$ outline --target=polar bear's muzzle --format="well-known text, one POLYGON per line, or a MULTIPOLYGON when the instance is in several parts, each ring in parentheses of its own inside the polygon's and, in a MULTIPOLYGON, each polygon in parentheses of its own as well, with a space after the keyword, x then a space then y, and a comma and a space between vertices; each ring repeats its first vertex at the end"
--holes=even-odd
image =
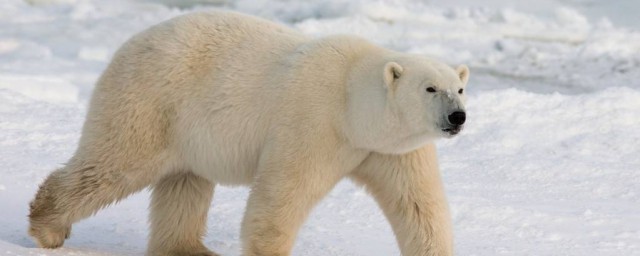
POLYGON ((454 111, 454 112, 448 115, 447 118, 447 123, 448 127, 447 127, 442 130, 452 136, 458 134, 463 128, 463 124, 465 123, 466 119, 466 113, 463 111, 454 111))

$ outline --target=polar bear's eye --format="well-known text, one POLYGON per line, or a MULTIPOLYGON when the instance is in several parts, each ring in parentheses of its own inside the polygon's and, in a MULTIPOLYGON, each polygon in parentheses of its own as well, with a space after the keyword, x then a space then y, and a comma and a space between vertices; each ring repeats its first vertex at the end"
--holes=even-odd
POLYGON ((459 89, 458 92, 460 94, 462 94, 464 90, 465 89, 459 89))
POLYGON ((429 87, 425 90, 428 92, 433 93, 437 92, 435 91, 437 90, 433 87, 429 87))

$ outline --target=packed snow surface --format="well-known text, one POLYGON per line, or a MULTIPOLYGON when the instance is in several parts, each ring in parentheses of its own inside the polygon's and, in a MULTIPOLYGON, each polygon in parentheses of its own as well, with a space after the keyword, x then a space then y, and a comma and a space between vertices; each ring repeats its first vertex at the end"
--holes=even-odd
MULTIPOLYGON (((196 1, 2 0, 0 4, 0 255, 143 255, 146 245, 148 191, 141 192, 75 225, 71 237, 62 249, 52 250, 37 249, 27 234, 28 203, 47 174, 63 165, 74 152, 93 85, 114 52, 128 37, 156 23, 187 12, 217 8, 231 9, 264 17, 284 23, 313 36, 341 33, 355 34, 392 49, 435 57, 453 65, 465 63, 471 67, 467 127, 457 138, 437 141, 444 182, 452 211, 457 255, 640 255, 640 36, 637 13, 640 3, 636 1, 573 0, 513 1, 502 0, 398 1, 333 0, 329 1, 203 0, 196 1)), ((303 227, 295 244, 293 255, 400 255, 389 225, 373 200, 362 189, 344 180, 317 207, 303 227)), ((206 245, 224 255, 240 255, 239 229, 248 188, 218 187, 210 212, 206 245)))

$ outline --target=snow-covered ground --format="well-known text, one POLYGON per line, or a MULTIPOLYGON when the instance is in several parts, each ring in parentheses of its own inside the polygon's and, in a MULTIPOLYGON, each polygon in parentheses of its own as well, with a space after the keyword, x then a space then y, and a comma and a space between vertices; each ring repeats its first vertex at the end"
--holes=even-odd
MULTIPOLYGON (((63 164, 74 152, 93 84, 119 45, 131 35, 151 25, 189 11, 215 8, 202 3, 218 3, 217 7, 236 10, 278 20, 309 34, 319 36, 336 33, 357 34, 389 48, 436 57, 451 64, 467 63, 471 68, 467 128, 459 137, 438 142, 442 172, 453 215, 457 255, 640 255, 640 21, 637 15, 640 2, 633 0, 540 0, 516 1, 502 0, 396 1, 334 0, 329 1, 199 0, 195 6, 175 0, 152 1, 114 0, 1 0, 0 5, 0 255, 143 255, 146 244, 148 191, 142 192, 75 225, 72 235, 61 250, 37 249, 26 233, 28 205, 39 184, 49 172, 63 164)), ((362 189, 345 180, 318 206, 303 228, 295 245, 294 255, 399 255, 391 229, 373 201, 362 189)), ((210 211, 206 244, 223 255, 240 255, 239 228, 248 189, 218 188, 210 211)))

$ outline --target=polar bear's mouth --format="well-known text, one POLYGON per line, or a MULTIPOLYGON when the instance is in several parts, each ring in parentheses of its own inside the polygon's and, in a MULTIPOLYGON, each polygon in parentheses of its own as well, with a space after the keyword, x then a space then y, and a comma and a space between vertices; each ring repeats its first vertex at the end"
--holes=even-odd
POLYGON ((447 133, 451 136, 456 135, 463 129, 463 125, 457 125, 455 126, 443 129, 442 131, 446 132, 447 133))

